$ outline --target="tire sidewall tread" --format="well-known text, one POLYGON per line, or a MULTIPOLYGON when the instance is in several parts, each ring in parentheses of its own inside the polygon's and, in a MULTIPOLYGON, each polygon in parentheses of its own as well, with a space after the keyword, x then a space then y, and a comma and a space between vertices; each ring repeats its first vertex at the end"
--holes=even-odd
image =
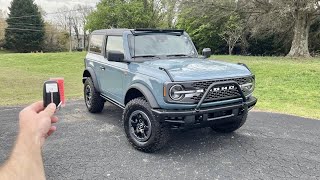
POLYGON ((122 116, 124 129, 128 140, 133 147, 141 151, 146 152, 154 152, 164 147, 164 146, 167 142, 169 138, 169 129, 166 124, 162 123, 159 122, 153 114, 151 110, 151 108, 149 104, 145 99, 146 98, 137 98, 132 100, 127 104, 122 116), (132 112, 136 111, 134 110, 140 110, 144 112, 149 118, 151 122, 151 136, 147 142, 141 143, 138 142, 130 136, 130 127, 129 123, 130 119, 129 119, 132 112))
POLYGON ((102 112, 102 111, 104 107, 105 102, 103 98, 101 97, 99 92, 95 89, 92 79, 90 77, 88 78, 87 78, 84 84, 84 95, 86 106, 89 112, 94 113, 98 113, 102 112), (92 92, 91 106, 89 108, 86 102, 86 96, 85 92, 86 88, 89 84, 90 87, 92 92))

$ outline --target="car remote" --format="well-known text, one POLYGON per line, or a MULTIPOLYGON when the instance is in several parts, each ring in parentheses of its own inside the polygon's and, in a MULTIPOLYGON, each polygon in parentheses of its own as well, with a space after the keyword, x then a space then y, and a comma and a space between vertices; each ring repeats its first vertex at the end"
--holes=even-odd
POLYGON ((61 104, 61 100, 60 96, 59 87, 58 83, 55 81, 46 81, 44 84, 43 93, 43 97, 44 107, 46 107, 51 103, 55 103, 58 110, 60 108, 61 104))

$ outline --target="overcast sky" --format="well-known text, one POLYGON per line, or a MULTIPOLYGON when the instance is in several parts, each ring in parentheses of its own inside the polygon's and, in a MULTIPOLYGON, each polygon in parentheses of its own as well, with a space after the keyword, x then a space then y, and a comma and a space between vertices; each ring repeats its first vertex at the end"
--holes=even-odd
MULTIPOLYGON (((94 6, 101 0, 35 0, 35 3, 41 7, 42 9, 48 13, 56 12, 59 8, 62 8, 66 6, 68 7, 72 7, 79 4, 82 5, 87 5, 95 7, 94 6)), ((0 0, 0 9, 3 10, 7 10, 8 12, 8 7, 9 7, 12 0, 0 0)))

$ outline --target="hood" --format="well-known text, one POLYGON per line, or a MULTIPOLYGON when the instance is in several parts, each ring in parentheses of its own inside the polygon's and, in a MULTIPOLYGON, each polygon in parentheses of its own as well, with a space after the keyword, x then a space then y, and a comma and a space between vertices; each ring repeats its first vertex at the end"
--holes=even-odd
POLYGON ((252 73, 245 67, 241 65, 212 60, 194 59, 188 59, 181 59, 161 60, 157 60, 147 61, 138 64, 141 66, 146 66, 149 68, 155 68, 159 70, 159 67, 164 68, 168 70, 175 81, 187 81, 206 80, 213 79, 228 78, 233 77, 248 76, 252 73))

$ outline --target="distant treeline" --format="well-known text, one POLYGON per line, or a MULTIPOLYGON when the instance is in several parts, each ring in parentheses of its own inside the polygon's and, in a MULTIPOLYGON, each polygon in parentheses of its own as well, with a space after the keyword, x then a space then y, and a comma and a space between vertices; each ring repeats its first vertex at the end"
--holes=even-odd
POLYGON ((94 11, 87 17, 88 23, 86 28, 91 31, 96 29, 109 28, 135 28, 139 27, 150 28, 178 28, 185 29, 191 36, 199 50, 210 46, 215 54, 225 54, 229 53, 251 55, 286 55, 292 57, 308 57, 320 53, 320 1, 316 0, 279 0, 275 1, 263 0, 214 0, 202 0, 200 1, 190 0, 102 0, 94 11))
POLYGON ((51 51, 86 48, 88 33, 97 29, 120 28, 167 28, 184 29, 189 33, 199 51, 207 47, 211 48, 214 54, 233 54, 252 55, 273 56, 308 57, 320 54, 320 0, 279 0, 275 1, 263 0, 172 0, 101 0, 95 9, 82 7, 57 13, 58 17, 55 24, 46 23, 42 20, 40 12, 32 0, 13 0, 11 4, 11 12, 6 20, 7 25, 0 20, 0 45, 5 44, 7 48, 11 48, 18 51, 40 50, 51 51), (29 16, 31 8, 36 16, 15 18, 15 16, 29 16), (74 42, 70 44, 70 31, 74 36, 74 42), (17 47, 10 42, 14 39, 18 42, 17 47), (1 38, 5 29, 6 38, 1 38))

